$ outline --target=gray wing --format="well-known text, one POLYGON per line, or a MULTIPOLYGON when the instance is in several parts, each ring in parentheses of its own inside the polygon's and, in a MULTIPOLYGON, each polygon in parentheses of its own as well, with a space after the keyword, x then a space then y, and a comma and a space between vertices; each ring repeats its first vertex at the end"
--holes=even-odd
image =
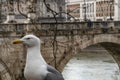
POLYGON ((45 78, 44 80, 64 80, 63 76, 59 73, 61 72, 59 72, 54 68, 53 67, 48 65, 47 68, 48 72, 49 72, 45 78))

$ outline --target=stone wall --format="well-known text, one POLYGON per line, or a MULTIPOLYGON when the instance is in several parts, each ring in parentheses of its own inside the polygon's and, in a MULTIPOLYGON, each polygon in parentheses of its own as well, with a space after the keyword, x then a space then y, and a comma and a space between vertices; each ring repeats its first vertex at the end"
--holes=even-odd
POLYGON ((11 40, 13 39, 3 38, 0 40, 0 60, 3 61, 4 64, 3 64, 0 62, 1 65, 5 67, 1 70, 0 69, 2 80, 6 80, 6 79, 10 80, 14 80, 18 78, 19 77, 21 77, 18 75, 21 75, 21 71, 24 65, 25 60, 23 55, 26 55, 24 54, 23 53, 23 48, 20 47, 23 45, 16 46, 12 44, 11 45, 11 40), (11 79, 9 79, 7 75, 10 75, 11 79))
MULTIPOLYGON (((61 23, 57 24, 49 23, 43 23, 41 24, 10 24, 10 26, 6 24, 2 24, 2 26, 0 26, 3 31, 2 31, 0 36, 2 37, 0 42, 0 59, 4 61, 4 62, 8 67, 9 68, 12 75, 14 79, 20 78, 18 79, 23 78, 23 75, 21 74, 25 65, 26 51, 25 47, 22 45, 15 45, 11 44, 11 41, 16 38, 19 38, 25 35, 26 34, 32 33, 38 36, 43 42, 41 47, 41 51, 43 56, 47 62, 49 64, 53 66, 60 71, 62 71, 64 67, 71 58, 78 52, 87 47, 91 45, 100 43, 107 42, 113 43, 120 44, 120 40, 119 38, 120 34, 119 33, 119 29, 110 30, 112 29, 110 28, 104 34, 103 28, 100 28, 100 23, 95 23, 92 28, 87 28, 86 26, 88 25, 85 23, 61 23), (21 25, 23 26, 20 26, 21 25), (14 31, 16 32, 13 32, 14 31), (2 33, 3 32, 5 33, 2 33), (8 32, 10 33, 7 33, 8 32)), ((14 80, 13 78, 12 80, 14 80)))

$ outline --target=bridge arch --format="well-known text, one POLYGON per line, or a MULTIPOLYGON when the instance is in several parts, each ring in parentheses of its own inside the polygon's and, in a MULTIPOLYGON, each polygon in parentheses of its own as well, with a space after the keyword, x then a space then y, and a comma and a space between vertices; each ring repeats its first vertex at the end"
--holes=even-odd
MULTIPOLYGON (((111 43, 120 44, 120 42, 119 35, 107 34, 97 34, 99 35, 87 36, 88 39, 84 39, 83 37, 82 41, 83 39, 82 43, 80 42, 78 42, 80 46, 80 47, 78 48, 83 49, 91 45, 97 44, 100 43, 107 42, 111 43)), ((85 38, 86 38, 86 37, 85 36, 85 38)))
MULTIPOLYGON (((72 44, 73 45, 70 45, 75 48, 74 49, 73 52, 70 46, 70 48, 71 49, 67 49, 69 50, 65 53, 69 53, 69 54, 65 56, 65 57, 61 62, 60 64, 59 62, 58 69, 62 71, 65 66, 70 59, 77 53, 82 50, 88 47, 89 46, 97 44, 106 43, 108 43, 120 45, 120 38, 119 40, 120 36, 120 35, 116 34, 97 34, 95 35, 83 35, 82 37, 80 36, 75 36, 74 38, 74 45, 72 44)), ((117 56, 113 54, 110 54, 115 58, 115 60, 119 60, 117 59, 116 59, 117 58, 113 56, 117 56)), ((118 64, 119 66, 120 62, 116 61, 118 64)), ((120 56, 119 54, 118 56, 120 56)))
POLYGON ((13 80, 11 72, 7 65, 6 65, 2 59, 0 59, 0 80, 13 80))
MULTIPOLYGON (((111 80, 114 79, 115 76, 117 80, 118 79, 120 74, 119 71, 119 69, 117 63, 115 62, 114 61, 113 57, 105 50, 103 49, 105 48, 101 49, 97 48, 96 46, 91 48, 92 45, 88 47, 84 50, 81 51, 83 52, 80 52, 77 54, 72 58, 70 60, 67 64, 67 65, 63 71, 63 74, 66 79, 67 80, 73 80, 71 79, 79 80, 79 79, 83 80, 88 79, 96 80, 98 76, 100 80, 104 79, 107 80, 107 79, 111 80), (95 48, 97 50, 94 50, 95 48), (74 76, 71 75, 75 74, 74 75, 74 76), (100 50, 102 51, 97 51, 100 50), (93 50, 91 50, 92 48, 93 50), (109 67, 109 71, 108 69, 109 67), (117 72, 117 76, 116 74, 117 72), (103 77, 100 77, 101 76, 103 77), (114 77, 111 77, 112 76, 114 77)), ((107 44, 109 44, 108 42, 107 44)))
POLYGON ((86 41, 83 41, 83 42, 80 48, 81 50, 88 47, 89 46, 97 44, 101 44, 108 52, 109 50, 109 54, 112 55, 112 56, 116 61, 120 69, 120 60, 119 62, 120 57, 119 59, 120 55, 119 53, 120 51, 119 52, 120 46, 120 42, 119 35, 113 34, 101 34, 99 35, 95 35, 90 39, 86 41))
MULTIPOLYGON (((92 45, 100 44, 102 46, 108 51, 109 51, 109 55, 113 55, 112 56, 115 61, 117 66, 116 67, 116 71, 118 75, 116 76, 119 76, 120 74, 119 72, 120 68, 119 70, 120 66, 120 60, 119 62, 120 58, 117 56, 120 56, 120 54, 115 52, 119 52, 118 51, 120 47, 120 42, 119 35, 113 34, 99 34, 97 35, 90 35, 82 36, 81 40, 79 39, 75 39, 77 43, 75 44, 76 46, 75 45, 76 54, 73 52, 73 56, 71 58, 67 58, 70 59, 67 61, 70 61, 73 57, 74 55, 78 54, 79 54, 80 51, 92 45), (116 49, 117 46, 118 49, 116 49), (110 48, 113 47, 112 49, 110 48)), ((78 38, 77 35, 76 38, 78 38)), ((67 64, 66 62, 65 66, 67 64)))

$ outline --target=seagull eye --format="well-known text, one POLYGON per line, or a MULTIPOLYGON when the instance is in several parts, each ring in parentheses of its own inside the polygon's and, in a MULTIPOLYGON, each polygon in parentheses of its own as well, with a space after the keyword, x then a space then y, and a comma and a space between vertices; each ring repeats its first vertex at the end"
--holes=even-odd
POLYGON ((28 40, 32 38, 26 38, 28 40))

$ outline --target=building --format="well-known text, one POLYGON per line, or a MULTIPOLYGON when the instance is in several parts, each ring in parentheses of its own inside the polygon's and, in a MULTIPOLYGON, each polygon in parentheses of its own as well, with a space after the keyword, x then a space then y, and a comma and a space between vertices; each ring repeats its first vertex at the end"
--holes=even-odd
POLYGON ((79 19, 80 15, 80 4, 69 4, 71 5, 67 5, 67 10, 68 8, 67 13, 69 13, 69 15, 68 19, 70 19, 70 17, 75 17, 75 19, 79 19))
POLYGON ((110 1, 106 0, 101 0, 103 1, 98 0, 97 2, 96 0, 96 20, 100 21, 104 20, 104 21, 108 20, 112 20, 112 19, 116 20, 118 18, 114 19, 114 18, 116 14, 115 11, 114 4, 113 6, 114 2, 113 0, 112 1, 112 2, 109 0, 110 1))
MULTIPOLYGON (((67 7, 67 11, 71 13, 68 14, 70 14, 74 17, 76 18, 74 19, 79 19, 81 21, 91 20, 92 21, 104 21, 113 20, 117 21, 120 20, 120 15, 119 17, 120 11, 120 7, 119 3, 120 5, 120 0, 70 0, 66 1, 67 5, 66 3, 67 7), (80 16, 76 16, 74 10, 76 10, 76 8, 74 5, 79 5, 79 7, 77 9, 80 9, 77 11, 77 15, 78 15, 80 16)), ((70 20, 70 18, 73 18, 69 16, 66 17, 70 20)))
MULTIPOLYGON (((55 14, 56 19, 59 21, 63 21, 65 18, 65 14, 62 13, 65 12, 65 0, 46 0, 46 4, 45 6, 44 0, 34 0, 34 4, 34 6, 33 6, 35 11, 36 21, 40 22, 44 22, 49 21, 47 22, 54 21, 55 21, 54 16, 55 14), (46 6, 46 5, 49 7, 48 9, 46 6), (52 10, 55 12, 50 11, 52 10), (56 12, 57 14, 54 13, 56 12)), ((25 19, 26 21, 26 17, 28 14, 31 7, 32 9, 31 4, 33 4, 33 3, 30 2, 30 0, 19 0, 19 2, 16 1, 18 0, 11 0, 13 1, 13 5, 12 6, 14 10, 13 9, 14 18, 17 23, 24 23, 25 19)), ((4 16, 5 16, 3 20, 2 18, 2 22, 4 22, 6 18, 9 13, 9 8, 11 8, 11 4, 10 6, 6 1, 5 1, 1 2, 0 10, 1 12, 1 17, 4 16)))
POLYGON ((70 16, 72 16, 76 18, 75 19, 82 21, 89 19, 94 20, 95 18, 95 0, 88 0, 90 1, 84 0, 75 0, 77 1, 72 0, 68 2, 67 3, 67 10, 68 12, 66 13, 70 13, 68 14, 72 15, 67 17, 69 19, 73 18, 70 16))
POLYGON ((54 16, 55 16, 58 21, 64 21, 65 19, 65 14, 62 12, 65 12, 65 0, 46 0, 46 5, 50 8, 46 8, 45 4, 44 6, 44 1, 42 0, 38 0, 37 6, 40 6, 38 7, 37 8, 37 15, 39 15, 38 20, 41 22, 45 22, 43 21, 47 22, 46 21, 50 22, 51 21, 55 21, 54 16), (50 10, 51 8, 53 11, 53 12, 50 10))

